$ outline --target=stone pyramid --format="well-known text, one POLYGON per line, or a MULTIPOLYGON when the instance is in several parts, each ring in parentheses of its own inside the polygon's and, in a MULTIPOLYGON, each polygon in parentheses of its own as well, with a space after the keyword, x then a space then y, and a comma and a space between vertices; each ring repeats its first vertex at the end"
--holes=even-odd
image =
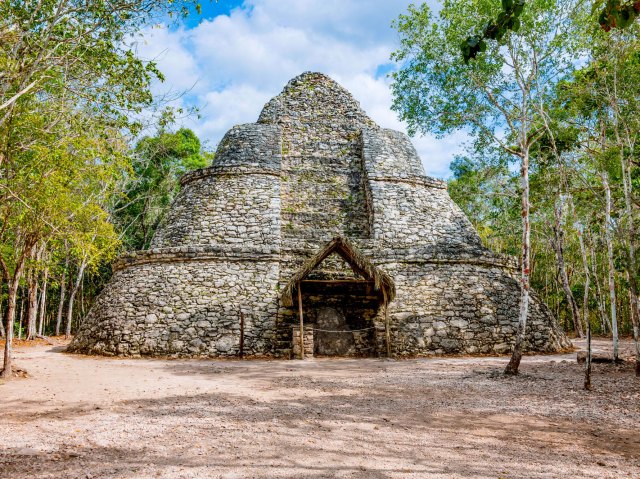
MULTIPOLYGON (((168 216, 155 235, 150 250, 125 254, 113 265, 114 275, 91 309, 69 349, 82 353, 133 356, 294 356, 299 334, 300 310, 297 297, 302 299, 304 345, 310 353, 355 356, 406 356, 436 353, 504 353, 510 350, 517 327, 519 292, 515 259, 496 255, 483 247, 475 229, 449 197, 445 182, 426 176, 420 159, 406 134, 378 127, 346 90, 322 73, 305 73, 291 80, 280 94, 266 104, 256 123, 233 127, 220 143, 212 166, 183 175, 180 192, 168 216), (336 238, 345 247, 305 269, 314 256, 336 238), (374 278, 385 276, 393 281, 394 297, 384 292, 374 278)), ((534 294, 529 315, 527 348, 538 351, 554 351, 571 346, 545 305, 534 294)))

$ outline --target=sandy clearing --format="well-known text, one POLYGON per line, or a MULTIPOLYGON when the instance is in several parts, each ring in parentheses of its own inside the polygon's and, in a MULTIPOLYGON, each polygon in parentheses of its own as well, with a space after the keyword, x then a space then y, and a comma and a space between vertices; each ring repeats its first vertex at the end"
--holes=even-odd
MULTIPOLYGON (((631 365, 594 365, 594 391, 583 392, 581 371, 574 354, 525 357, 521 377, 508 379, 496 374, 506 363, 506 358, 445 358, 392 361, 373 359, 319 359, 304 361, 246 361, 111 359, 62 354, 63 345, 17 348, 15 362, 31 376, 0 385, 0 477, 21 478, 427 478, 640 478, 640 381, 633 377, 631 365)), ((599 341, 597 348, 605 351, 609 344, 599 341)), ((629 354, 631 344, 624 343, 625 354, 629 354)))

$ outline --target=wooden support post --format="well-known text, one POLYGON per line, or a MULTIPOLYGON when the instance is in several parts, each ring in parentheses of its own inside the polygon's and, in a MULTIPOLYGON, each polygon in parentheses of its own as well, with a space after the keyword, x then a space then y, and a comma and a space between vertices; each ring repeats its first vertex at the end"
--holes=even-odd
POLYGON ((386 291, 383 286, 382 290, 383 292, 385 324, 386 347, 387 353, 387 357, 390 358, 391 356, 391 349, 390 328, 388 310, 388 300, 387 296, 386 291))
POLYGON ((240 311, 240 336, 239 353, 239 357, 243 359, 244 351, 244 318, 245 320, 244 315, 242 311, 240 311))
POLYGON ((302 297, 301 288, 301 284, 299 281, 297 287, 298 295, 299 317, 300 336, 299 339, 300 355, 300 359, 304 359, 304 327, 303 312, 302 297))

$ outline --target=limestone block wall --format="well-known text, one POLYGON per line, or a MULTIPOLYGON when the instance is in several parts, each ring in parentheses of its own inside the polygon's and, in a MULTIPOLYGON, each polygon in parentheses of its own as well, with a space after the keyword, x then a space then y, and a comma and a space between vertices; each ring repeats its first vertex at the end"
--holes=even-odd
POLYGON ((483 250, 479 236, 460 208, 450 199, 444 182, 425 176, 418 156, 406 135, 390 130, 379 130, 365 129, 362 133, 362 150, 370 203, 372 207, 372 226, 373 238, 385 245, 400 248, 408 246, 427 245, 437 248, 439 244, 449 245, 453 242, 478 248, 483 250))
POLYGON ((321 74, 307 74, 292 80, 279 95, 275 97, 265 106, 258 120, 260 124, 276 125, 281 129, 282 173, 281 202, 283 238, 308 239, 316 240, 316 248, 338 234, 346 234, 352 237, 367 237, 369 233, 369 216, 365 199, 365 186, 363 180, 360 134, 361 127, 377 128, 348 91, 321 74))
MULTIPOLYGON (((289 124, 303 133, 303 128, 316 125, 324 125, 327 137, 335 136, 330 131, 331 125, 347 124, 377 128, 376 124, 371 120, 354 97, 344 88, 327 76, 321 73, 308 72, 292 79, 286 86, 281 93, 270 100, 260 112, 258 124, 289 124)), ((303 139, 315 152, 323 149, 318 145, 313 145, 314 137, 303 139)))
MULTIPOLYGON (((438 353, 507 353, 514 343, 518 324, 519 300, 519 287, 517 282, 499 263, 494 266, 459 263, 389 263, 382 265, 396 280, 397 296, 390 308, 394 353, 400 355, 422 354, 427 351, 438 353)), ((531 299, 528 319, 526 349, 549 352, 570 347, 567 338, 557 327, 548 307, 534 295, 531 299)))
POLYGON ((264 254, 258 259, 229 255, 213 255, 207 259, 189 258, 188 254, 166 253, 146 264, 140 256, 138 262, 117 271, 84 320, 86 326, 81 328, 70 347, 71 351, 93 354, 134 356, 141 355, 172 356, 236 357, 240 342, 240 310, 245 314, 244 353, 249 356, 269 355, 272 351, 273 335, 277 306, 278 257, 264 254))
POLYGON ((253 124, 235 127, 226 135, 217 151, 214 166, 189 173, 181 179, 181 190, 170 212, 152 240, 151 248, 159 248, 183 245, 199 246, 223 244, 253 246, 278 243, 280 236, 280 135, 278 126, 253 124))
POLYGON ((435 186, 444 187, 444 182, 426 176, 422 163, 415 149, 407 136, 401 132, 389 129, 381 129, 363 128, 360 139, 362 147, 365 168, 370 178, 376 177, 415 180, 420 179, 428 181, 435 186))

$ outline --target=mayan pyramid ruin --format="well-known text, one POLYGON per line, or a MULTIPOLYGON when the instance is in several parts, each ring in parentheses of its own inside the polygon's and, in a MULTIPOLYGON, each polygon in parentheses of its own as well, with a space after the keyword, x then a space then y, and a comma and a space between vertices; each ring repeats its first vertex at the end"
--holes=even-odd
MULTIPOLYGON (((212 166, 183 175, 180 192, 148 250, 126 254, 115 263, 113 277, 89 312, 68 350, 82 353, 130 356, 222 357, 251 356, 296 357, 317 355, 360 356, 408 356, 435 353, 505 353, 511 349, 517 328, 519 293, 516 260, 487 251, 465 214, 450 200, 445 182, 426 176, 420 159, 406 134, 378 127, 345 89, 323 74, 307 72, 291 80, 282 92, 266 104, 256 123, 235 126, 221 140, 212 166)), ((527 330, 527 349, 550 352, 570 346, 546 306, 533 295, 527 330)))

